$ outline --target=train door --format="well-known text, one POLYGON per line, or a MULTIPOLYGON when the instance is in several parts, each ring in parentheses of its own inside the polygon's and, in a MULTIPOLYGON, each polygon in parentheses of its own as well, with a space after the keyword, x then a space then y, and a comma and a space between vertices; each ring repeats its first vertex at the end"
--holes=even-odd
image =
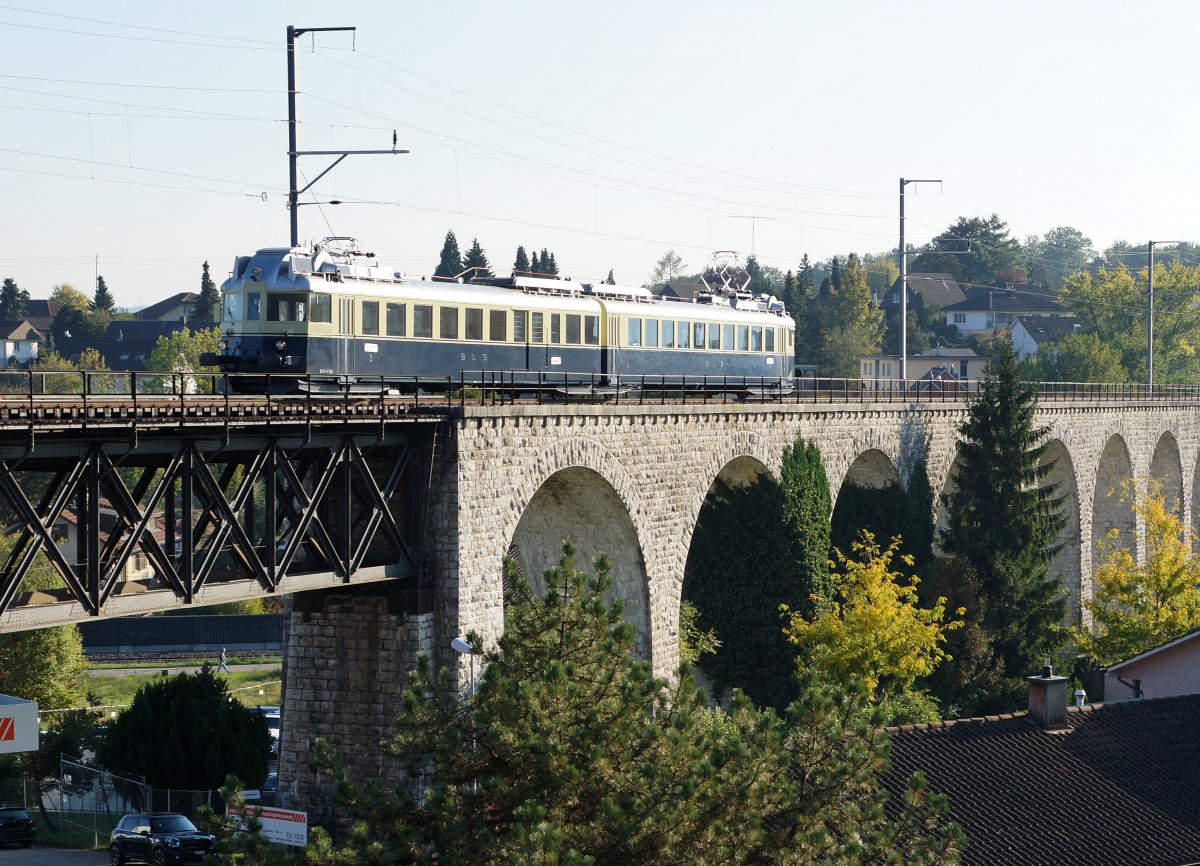
POLYGON ((610 381, 614 381, 620 372, 619 360, 620 342, 619 317, 613 313, 607 316, 607 338, 602 355, 603 372, 609 375, 610 381))
POLYGON ((354 372, 354 305, 353 298, 343 296, 340 300, 339 331, 337 339, 338 373, 347 375, 354 372))

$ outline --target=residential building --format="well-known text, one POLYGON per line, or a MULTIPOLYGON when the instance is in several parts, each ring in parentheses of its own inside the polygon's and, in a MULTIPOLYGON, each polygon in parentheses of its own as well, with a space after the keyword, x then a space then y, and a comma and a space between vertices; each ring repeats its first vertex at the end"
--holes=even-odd
POLYGON ((1083 866, 1179 866, 1200 862, 1200 800, 1195 791, 1200 773, 1200 695, 1067 707, 1066 678, 1050 676, 1031 677, 1030 711, 890 729, 892 767, 880 777, 891 796, 889 810, 898 810, 906 779, 918 771, 926 777, 928 790, 948 796, 950 817, 970 840, 961 861, 965 866, 1056 866, 1068 863, 1083 866))
POLYGON ((1080 326, 1074 315, 1048 316, 1021 315, 1014 319, 1011 329, 1011 338, 1014 350, 1020 359, 1027 359, 1036 355, 1043 349, 1057 344, 1064 337, 1078 332, 1080 326))
MULTIPOLYGON (((962 301, 966 298, 958 283, 949 273, 915 273, 907 275, 908 291, 907 307, 912 310, 918 298, 926 307, 935 306, 943 308, 962 301)), ((880 303, 881 307, 890 314, 898 312, 900 304, 899 279, 898 277, 880 303)))
MULTIPOLYGON (((947 374, 957 380, 972 380, 980 378, 988 360, 979 356, 974 350, 967 348, 956 348, 938 347, 907 358, 907 377, 910 381, 933 377, 932 372, 937 370, 936 378, 941 379, 947 374)), ((898 379, 900 375, 899 355, 876 354, 859 356, 860 378, 866 381, 878 381, 898 379)))
POLYGON ((1054 296, 1039 287, 1026 284, 1010 284, 1003 288, 986 288, 971 292, 963 301, 945 307, 946 324, 955 326, 960 336, 987 331, 1011 328, 1015 319, 1021 316, 1068 316, 1066 308, 1056 300, 1054 296))
POLYGON ((1116 664, 1108 666, 1105 673, 1104 698, 1108 701, 1137 698, 1153 699, 1185 695, 1200 694, 1200 628, 1116 664))
POLYGON ((63 306, 59 303, 46 299, 28 299, 26 303, 23 319, 39 332, 42 347, 53 348, 52 328, 54 319, 63 306))
MULTIPOLYGON (((83 349, 95 348, 103 358, 108 369, 119 372, 138 372, 147 370, 146 361, 157 346, 160 337, 167 336, 186 326, 176 321, 144 320, 117 320, 110 322, 104 335, 93 337, 64 337, 59 340, 57 350, 64 358, 72 363, 77 363, 83 349)), ((186 325, 192 331, 216 327, 214 322, 191 322, 186 325)))
POLYGON ((187 323, 192 314, 193 307, 199 298, 199 294, 192 292, 180 292, 170 297, 144 308, 137 313, 138 318, 142 320, 155 320, 164 322, 187 323))
POLYGON ((18 366, 26 366, 38 357, 39 348, 43 341, 40 333, 25 319, 0 321, 0 345, 4 354, 0 361, 5 367, 18 366))

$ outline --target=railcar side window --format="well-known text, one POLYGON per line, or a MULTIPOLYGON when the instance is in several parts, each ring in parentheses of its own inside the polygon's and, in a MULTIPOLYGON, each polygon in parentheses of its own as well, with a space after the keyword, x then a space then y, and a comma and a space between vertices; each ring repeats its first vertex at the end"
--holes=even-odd
POLYGON ((698 349, 705 349, 705 339, 706 327, 705 323, 699 322, 695 322, 693 326, 694 335, 693 346, 698 349))
POLYGON ((775 333, 776 329, 772 327, 765 329, 765 342, 766 340, 765 348, 767 352, 775 352, 775 333))
POLYGON ((531 342, 538 343, 544 342, 544 324, 543 322, 544 314, 540 312, 533 312, 531 315, 531 342))
POLYGON ((787 349, 790 351, 794 349, 794 342, 795 334, 794 330, 789 328, 787 331, 787 349))
POLYGON ((762 326, 753 326, 750 330, 750 351, 761 352, 763 348, 763 330, 762 326))
POLYGON ((708 328, 708 348, 711 350, 718 350, 721 348, 720 337, 720 325, 716 323, 709 323, 708 328))
POLYGON ((659 321, 652 319, 645 319, 645 326, 644 343, 647 347, 658 348, 659 325, 659 321))
POLYGON ((489 340, 497 342, 503 342, 507 340, 507 312, 504 310, 492 310, 490 313, 490 323, 489 340))
POLYGON ((739 325, 737 328, 737 349, 740 351, 749 351, 749 327, 745 325, 739 325))
POLYGON ((249 293, 247 296, 247 321, 259 321, 261 317, 261 293, 249 293))
POLYGON ((734 350, 735 346, 734 342, 735 326, 731 324, 727 324, 722 326, 723 336, 721 348, 725 350, 734 350))
POLYGON ((642 320, 639 318, 631 318, 627 320, 627 346, 634 347, 642 345, 642 320))
POLYGON ((589 345, 599 345, 599 316, 586 315, 584 319, 585 325, 585 342, 589 345))
POLYGON ((242 320, 244 296, 240 294, 234 294, 230 293, 225 295, 224 312, 224 322, 238 323, 242 320))
POLYGON ((332 307, 330 294, 326 293, 313 293, 309 295, 310 307, 310 320, 314 322, 328 324, 332 322, 332 307))
POLYGON ((458 339, 458 307, 452 307, 444 306, 439 308, 440 317, 439 324, 439 334, 442 339, 458 339))
POLYGON ((514 342, 522 343, 526 341, 526 333, 527 311, 519 310, 514 311, 513 334, 513 338, 514 342))
POLYGON ((433 309, 432 305, 414 305, 413 312, 413 331, 415 337, 422 337, 431 338, 433 335, 433 309))
POLYGON ((307 295, 298 293, 267 293, 268 303, 267 320, 278 322, 301 322, 306 321, 307 295))
POLYGON ((465 315, 465 338, 468 340, 483 340, 483 310, 480 308, 466 308, 465 315))
POLYGON ((662 346, 665 348, 674 348, 675 322, 671 321, 664 321, 662 324, 662 346))
POLYGON ((689 348, 690 344, 690 326, 689 322, 679 321, 676 327, 677 347, 683 349, 689 348))
POLYGON ((361 307, 361 312, 362 330, 365 335, 379 335, 379 303, 376 301, 363 301, 361 307))
POLYGON ((561 337, 561 314, 553 313, 550 316, 551 331, 550 336, 550 342, 553 344, 558 344, 562 342, 561 337))
POLYGON ((386 308, 386 331, 388 336, 395 336, 404 337, 406 334, 406 304, 387 303, 386 308))
POLYGON ((565 316, 566 324, 566 343, 574 345, 581 344, 580 331, 581 317, 577 314, 568 314, 565 316))

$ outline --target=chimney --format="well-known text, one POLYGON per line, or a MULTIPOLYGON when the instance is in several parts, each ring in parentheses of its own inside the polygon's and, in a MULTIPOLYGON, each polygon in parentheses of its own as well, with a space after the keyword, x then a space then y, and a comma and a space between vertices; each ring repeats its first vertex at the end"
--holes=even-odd
POLYGON ((1026 677, 1029 683, 1028 716, 1046 730, 1061 730, 1067 728, 1066 715, 1066 688, 1067 678, 1053 675, 1048 658, 1040 676, 1026 677))

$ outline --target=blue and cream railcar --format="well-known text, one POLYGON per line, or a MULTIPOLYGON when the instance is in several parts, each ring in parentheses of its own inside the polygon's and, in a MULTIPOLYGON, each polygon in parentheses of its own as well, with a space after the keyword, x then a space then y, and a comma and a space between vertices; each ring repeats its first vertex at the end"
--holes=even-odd
POLYGON ((794 352, 794 322, 779 309, 771 310, 767 304, 752 299, 732 300, 740 306, 731 306, 730 300, 720 296, 703 298, 707 303, 689 303, 653 297, 626 300, 605 300, 608 336, 606 370, 620 376, 638 375, 694 378, 703 377, 758 378, 790 381, 792 370, 790 359, 794 352))

